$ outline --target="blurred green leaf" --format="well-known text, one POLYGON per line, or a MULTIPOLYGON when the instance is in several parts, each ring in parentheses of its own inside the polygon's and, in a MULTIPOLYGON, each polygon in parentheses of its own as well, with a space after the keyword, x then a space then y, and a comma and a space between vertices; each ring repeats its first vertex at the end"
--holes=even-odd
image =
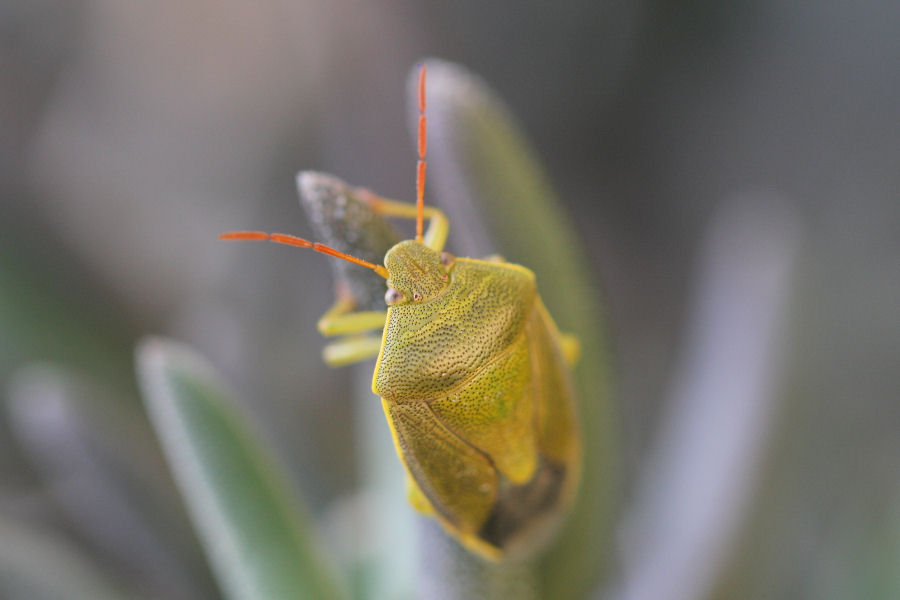
POLYGON ((64 540, 51 534, 27 528, 0 518, 0 597, 11 600, 114 600, 137 599, 137 595, 125 593, 92 563, 83 557, 81 552, 72 547, 64 540))
MULTIPOLYGON (((29 236, 19 228, 16 220, 5 222, 8 215, 4 213, 4 225, 16 223, 14 227, 0 229, 0 386, 14 369, 35 360, 50 361, 73 366, 93 375, 121 393, 122 400, 137 408, 138 403, 128 357, 133 343, 132 334, 135 327, 123 308, 91 286, 89 278, 83 276, 84 270, 71 255, 63 251, 50 236, 29 236), (50 246, 46 252, 35 251, 43 245, 50 246)), ((6 477, 25 470, 7 437, 0 435, 0 471, 6 477)), ((0 415, 0 430, 5 429, 5 415, 0 415)))
POLYGON ((135 327, 122 308, 78 279, 79 267, 68 255, 54 255, 52 264, 36 259, 28 252, 29 244, 13 237, 0 243, 0 366, 0 377, 6 376, 10 370, 25 362, 36 360, 50 360, 74 366, 97 375, 109 385, 119 390, 134 391, 128 355, 135 327))
POLYGON ((137 351, 137 369, 147 408, 224 594, 235 600, 282 600, 288 598, 342 598, 342 591, 319 552, 305 513, 284 477, 232 401, 218 377, 206 363, 188 349, 169 341, 154 338, 142 342, 137 351))
MULTIPOLYGON (((576 506, 559 539, 541 558, 540 574, 543 598, 579 598, 589 593, 610 563, 613 543, 613 525, 619 497, 618 447, 615 405, 612 400, 608 338, 597 291, 599 287, 578 246, 575 231, 560 206, 530 145, 504 106, 485 83, 457 65, 437 60, 428 60, 429 158, 432 194, 451 219, 451 240, 460 253, 478 256, 500 251, 509 261, 525 265, 536 273, 541 295, 561 330, 577 333, 582 346, 582 359, 576 371, 585 453, 583 480, 576 506)), ((414 72, 408 86, 411 112, 416 112, 414 72)))

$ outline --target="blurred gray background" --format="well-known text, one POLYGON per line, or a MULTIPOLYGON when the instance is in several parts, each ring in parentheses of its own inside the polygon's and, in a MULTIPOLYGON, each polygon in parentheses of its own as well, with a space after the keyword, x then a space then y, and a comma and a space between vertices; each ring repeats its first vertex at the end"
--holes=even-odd
MULTIPOLYGON (((795 218, 798 237, 783 376, 759 476, 736 549, 718 586, 722 597, 815 598, 879 597, 900 582, 900 487, 900 3, 873 1, 524 2, 323 0, 246 2, 191 0, 126 3, 103 0, 0 0, 0 388, 19 368, 39 360, 70 367, 123 398, 136 398, 130 368, 132 343, 144 333, 164 333, 197 346, 235 383, 318 509, 354 487, 352 431, 346 376, 321 366, 315 322, 333 299, 326 260, 311 253, 220 244, 215 237, 222 230, 245 228, 311 235, 296 200, 293 175, 300 169, 322 170, 396 199, 413 199, 415 158, 402 101, 408 70, 424 55, 457 61, 484 77, 503 97, 528 133, 578 227, 607 303, 614 346, 629 500, 660 430, 682 350, 704 232, 722 202, 775 204, 795 218)), ((6 422, 0 423, 0 510, 17 518, 60 522, 6 422)))

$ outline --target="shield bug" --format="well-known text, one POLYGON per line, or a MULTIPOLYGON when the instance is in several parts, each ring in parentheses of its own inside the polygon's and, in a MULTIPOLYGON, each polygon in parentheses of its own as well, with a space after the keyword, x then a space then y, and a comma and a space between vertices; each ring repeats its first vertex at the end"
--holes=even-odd
POLYGON ((397 452, 408 473, 408 496, 413 507, 436 518, 446 531, 472 552, 492 560, 537 549, 571 502, 580 477, 581 449, 571 372, 577 353, 577 340, 561 334, 539 297, 534 274, 527 268, 500 260, 456 257, 442 251, 450 228, 441 210, 424 206, 426 164, 425 65, 420 66, 418 86, 418 155, 415 205, 363 194, 375 212, 383 216, 416 220, 416 238, 398 243, 386 253, 383 267, 292 235, 248 231, 226 232, 219 237, 228 240, 265 240, 311 249, 369 268, 387 280, 386 311, 355 311, 352 298, 345 295, 320 319, 319 330, 326 336, 342 336, 326 348, 326 361, 336 366, 377 357, 372 390, 380 397, 397 452), (359 335, 382 329, 381 339, 359 335))

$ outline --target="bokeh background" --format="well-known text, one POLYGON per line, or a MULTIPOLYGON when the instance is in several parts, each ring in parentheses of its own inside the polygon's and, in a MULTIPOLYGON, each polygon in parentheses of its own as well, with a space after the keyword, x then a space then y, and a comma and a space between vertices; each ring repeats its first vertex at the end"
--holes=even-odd
MULTIPOLYGON (((656 460, 683 381, 702 292, 707 233, 721 206, 738 204, 749 222, 787 222, 787 317, 780 324, 779 361, 742 508, 707 597, 890 598, 900 593, 900 4, 879 1, 539 2, 280 0, 253 3, 195 0, 124 3, 101 0, 2 0, 0 4, 0 392, 9 406, 0 419, 0 516, 9 521, 54 531, 119 579, 137 576, 151 593, 161 593, 153 577, 111 553, 108 540, 74 521, 66 490, 46 486, 55 468, 53 427, 22 405, 35 379, 33 365, 54 365, 140 421, 141 410, 131 368, 133 345, 145 333, 162 333, 186 342, 207 355, 238 389, 317 513, 355 488, 353 418, 347 376, 321 366, 315 322, 334 297, 327 263, 312 253, 222 245, 215 238, 223 229, 252 228, 311 235, 296 200, 294 175, 300 168, 326 171, 399 200, 414 197, 414 158, 403 101, 407 72, 424 55, 459 62, 490 81, 528 132, 581 236, 607 305, 617 380, 624 474, 623 547, 629 545, 629 507, 658 506, 642 501, 645 473, 656 460)), ((719 425, 699 412, 686 430, 703 437, 719 425)), ((631 572, 634 553, 623 549, 623 573, 631 572)), ((628 583, 609 587, 629 598, 628 583)))

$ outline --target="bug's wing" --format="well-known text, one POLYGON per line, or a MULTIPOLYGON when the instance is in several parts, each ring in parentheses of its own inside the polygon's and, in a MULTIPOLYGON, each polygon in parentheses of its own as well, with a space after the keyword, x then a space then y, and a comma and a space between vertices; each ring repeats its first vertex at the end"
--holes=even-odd
POLYGON ((484 367, 463 386, 456 390, 450 396, 428 403, 439 420, 454 432, 490 457, 499 472, 515 485, 522 485, 531 480, 537 467, 538 453, 535 426, 535 406, 532 381, 532 366, 529 359, 529 343, 525 336, 521 336, 506 352, 484 367))
POLYGON ((393 403, 382 400, 384 408, 401 459, 424 495, 445 524, 464 535, 476 533, 487 519, 497 497, 497 473, 483 454, 462 440, 440 423, 428 405, 421 402, 393 403))
POLYGON ((563 465, 572 471, 568 477, 568 488, 573 488, 577 481, 581 458, 581 448, 577 417, 574 401, 574 388, 570 372, 565 361, 564 351, 560 343, 560 335, 542 302, 538 301, 529 324, 530 351, 533 369, 536 375, 534 379, 538 430, 538 440, 541 455, 563 465))

